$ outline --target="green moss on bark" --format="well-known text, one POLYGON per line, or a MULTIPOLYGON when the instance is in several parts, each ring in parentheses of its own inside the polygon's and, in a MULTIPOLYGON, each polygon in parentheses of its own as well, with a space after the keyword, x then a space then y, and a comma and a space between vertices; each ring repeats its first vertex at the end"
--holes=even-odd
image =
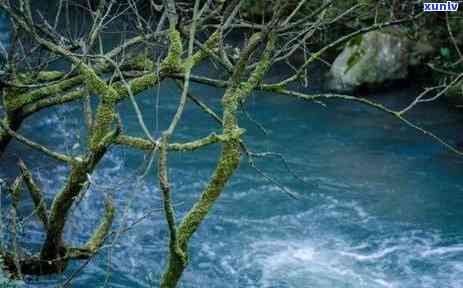
POLYGON ((179 32, 172 25, 169 31, 169 36, 170 44, 168 54, 166 58, 162 61, 161 65, 161 69, 167 73, 179 72, 182 67, 181 63, 182 63, 181 57, 183 52, 183 48, 181 36, 179 32))
POLYGON ((76 76, 45 87, 39 88, 27 93, 21 94, 21 90, 17 88, 17 94, 7 97, 6 102, 6 106, 8 110, 15 110, 32 103, 43 98, 59 94, 65 92, 69 89, 75 87, 83 82, 83 76, 76 76))

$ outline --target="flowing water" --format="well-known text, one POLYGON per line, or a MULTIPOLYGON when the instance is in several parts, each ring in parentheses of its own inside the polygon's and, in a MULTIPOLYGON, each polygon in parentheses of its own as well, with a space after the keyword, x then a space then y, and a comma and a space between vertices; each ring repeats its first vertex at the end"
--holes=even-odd
MULTIPOLYGON (((248 130, 244 139, 253 152, 275 152, 284 156, 290 169, 278 157, 258 159, 255 164, 265 173, 298 195, 298 200, 292 199, 248 165, 245 159, 210 215, 193 238, 190 246, 191 260, 180 287, 259 287, 272 288, 295 287, 463 287, 463 160, 429 138, 379 111, 357 104, 328 100, 324 106, 277 95, 254 93, 249 99, 241 118, 241 125, 248 130), (264 126, 267 134, 254 123, 264 126)), ((121 235, 87 264, 85 270, 74 279, 75 287, 94 287, 107 281, 111 287, 156 287, 165 264, 168 237, 166 224, 162 216, 160 198, 154 171, 150 170, 144 181, 138 181, 146 162, 142 153, 115 146, 107 155, 92 177, 92 186, 72 212, 66 235, 68 242, 84 243, 101 216, 104 196, 113 195, 118 211, 117 229, 124 221, 129 225, 144 216, 140 223, 121 235)), ((56 150, 76 155, 81 152, 85 138, 80 103, 42 111, 25 121, 21 133, 56 150)), ((180 218, 199 196, 211 174, 219 154, 219 147, 212 146, 193 153, 169 153, 169 161, 173 195, 180 218)), ((16 157, 21 156, 31 168, 49 202, 66 180, 68 168, 14 141, 0 163, 0 177, 10 179, 17 173, 15 165, 16 157)), ((176 108, 179 91, 172 82, 166 81, 157 89, 150 90, 137 97, 150 130, 157 135, 166 127, 176 108)), ((408 117, 424 128, 434 131, 453 144, 460 140, 463 120, 461 114, 448 108, 445 103, 436 102, 414 109, 408 117)), ((212 131, 219 131, 219 127, 190 102, 174 140, 185 141, 208 135, 212 131)), ((417 87, 401 87, 369 96, 392 107, 402 107, 418 94, 417 87)), ((38 249, 44 236, 36 219, 28 219, 21 228, 21 244, 34 252, 38 249)), ((29 287, 53 287, 63 281, 84 263, 75 261, 63 276, 46 278, 27 278, 29 287)), ((119 106, 126 134, 142 136, 132 108, 127 102, 119 106)), ((193 91, 218 111, 222 91, 195 84, 193 91)), ((25 218, 33 208, 25 193, 19 213, 25 218)), ((212 68, 206 65, 200 73, 206 73, 212 68)), ((4 207, 10 201, 2 194, 4 207)))

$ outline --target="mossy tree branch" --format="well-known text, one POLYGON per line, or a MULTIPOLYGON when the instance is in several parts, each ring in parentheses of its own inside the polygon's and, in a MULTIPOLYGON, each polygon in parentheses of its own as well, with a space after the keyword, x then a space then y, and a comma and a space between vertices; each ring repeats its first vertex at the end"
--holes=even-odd
POLYGON ((48 230, 48 209, 42 191, 34 181, 31 173, 23 161, 19 159, 18 164, 25 183, 29 191, 36 208, 35 209, 38 217, 44 226, 45 230, 48 230))
POLYGON ((49 156, 50 157, 55 159, 69 164, 75 162, 75 160, 71 157, 51 150, 42 145, 38 144, 15 132, 9 127, 5 121, 0 121, 0 128, 13 138, 17 139, 20 142, 28 146, 49 156))
POLYGON ((91 238, 81 247, 69 247, 67 253, 66 257, 70 259, 87 259, 93 256, 103 245, 107 239, 110 234, 110 229, 112 225, 116 211, 112 199, 108 198, 105 203, 105 214, 101 220, 100 225, 96 228, 92 234, 91 238))
MULTIPOLYGON (((237 135, 228 135, 212 133, 205 137, 195 140, 189 142, 179 143, 168 143, 166 149, 169 151, 175 151, 179 152, 194 151, 210 145, 230 140, 231 137, 235 137, 237 135)), ((160 145, 159 141, 153 142, 148 139, 124 135, 120 135, 115 141, 115 144, 120 145, 126 146, 140 150, 145 151, 152 151, 158 149, 160 145)), ((239 132, 242 133, 243 131, 239 132)))
POLYGON ((229 180, 239 166, 240 160, 240 137, 242 133, 242 129, 238 126, 237 115, 236 115, 239 103, 245 100, 246 96, 259 84, 269 67, 270 56, 273 50, 274 41, 274 37, 269 37, 266 48, 256 68, 245 83, 241 86, 241 77, 246 69, 246 65, 255 50, 263 39, 261 32, 253 36, 241 54, 238 64, 235 67, 231 77, 232 85, 226 90, 222 99, 222 106, 224 111, 222 120, 223 126, 223 134, 227 135, 227 139, 223 141, 221 154, 211 179, 198 200, 182 220, 175 232, 176 238, 178 237, 175 248, 181 250, 180 254, 170 251, 168 265, 161 282, 161 287, 176 287, 179 280, 186 266, 185 261, 188 257, 188 242, 199 226, 205 218, 224 189, 229 180))

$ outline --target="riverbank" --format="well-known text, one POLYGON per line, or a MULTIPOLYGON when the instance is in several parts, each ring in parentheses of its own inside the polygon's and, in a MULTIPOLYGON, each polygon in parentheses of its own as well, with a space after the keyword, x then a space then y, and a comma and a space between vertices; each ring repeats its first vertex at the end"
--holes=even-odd
MULTIPOLYGON (((386 86, 401 84, 395 80, 418 81, 423 87, 448 86, 442 94, 439 89, 433 89, 427 96, 432 97, 440 93, 442 98, 446 98, 450 104, 459 105, 463 104, 463 81, 453 81, 463 72, 463 20, 456 12, 444 13, 440 12, 422 13, 424 5, 397 1, 386 1, 379 3, 375 1, 289 1, 286 13, 295 18, 303 19, 314 15, 318 9, 330 7, 318 15, 319 29, 323 31, 318 38, 305 43, 307 51, 317 51, 343 36, 379 23, 388 23, 396 21, 400 24, 358 36, 334 46, 324 53, 321 58, 332 67, 327 79, 330 89, 342 92, 353 92, 359 89, 382 89, 386 86), (323 23, 332 23, 325 32, 323 23)), ((274 13, 272 4, 263 0, 248 0, 243 3, 243 12, 254 22, 259 23, 274 13)))

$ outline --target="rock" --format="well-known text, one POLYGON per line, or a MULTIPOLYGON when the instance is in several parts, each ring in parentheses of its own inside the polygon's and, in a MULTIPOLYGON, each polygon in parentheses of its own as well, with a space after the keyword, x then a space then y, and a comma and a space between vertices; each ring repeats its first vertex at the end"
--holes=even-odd
POLYGON ((417 66, 422 65, 425 61, 429 57, 437 52, 437 50, 426 37, 421 37, 423 38, 419 39, 415 42, 411 43, 409 57, 409 65, 412 66, 417 66))
POLYGON ((361 87, 375 87, 380 86, 389 81, 404 79, 408 77, 408 68, 410 64, 410 59, 411 43, 407 38, 396 33, 390 33, 374 31, 357 37, 348 42, 341 53, 335 60, 330 70, 328 88, 332 90, 344 92, 351 92, 361 87))
POLYGON ((445 98, 451 103, 458 106, 462 106, 463 104, 463 80, 462 80, 455 85, 449 88, 445 94, 445 98))

